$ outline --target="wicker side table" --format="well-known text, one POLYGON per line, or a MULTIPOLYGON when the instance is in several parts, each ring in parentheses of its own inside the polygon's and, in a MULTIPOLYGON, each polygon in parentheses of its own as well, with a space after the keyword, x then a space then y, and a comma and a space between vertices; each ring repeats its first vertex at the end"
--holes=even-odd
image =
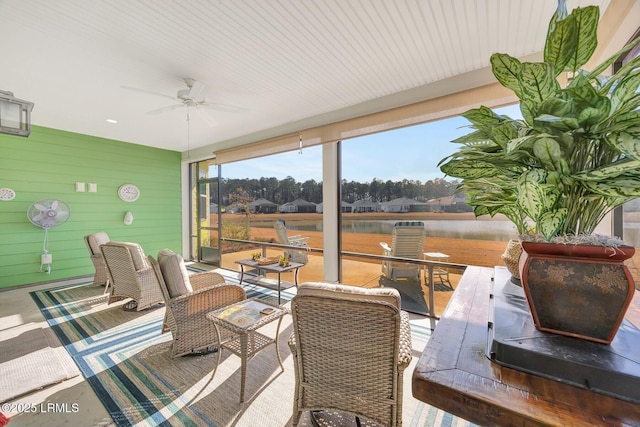
POLYGON ((221 359, 222 349, 226 349, 241 358, 241 379, 240 402, 244 402, 245 385, 247 362, 260 351, 271 344, 275 344, 276 353, 281 370, 284 371, 278 344, 278 337, 282 319, 290 311, 285 308, 265 302, 256 298, 251 298, 208 313, 207 316, 214 324, 220 345, 217 362, 211 377, 213 380, 221 359), (275 338, 267 337, 256 330, 278 319, 275 338), (226 341, 221 342, 220 326, 232 332, 233 336, 226 341), (271 311, 265 314, 265 309, 271 311))

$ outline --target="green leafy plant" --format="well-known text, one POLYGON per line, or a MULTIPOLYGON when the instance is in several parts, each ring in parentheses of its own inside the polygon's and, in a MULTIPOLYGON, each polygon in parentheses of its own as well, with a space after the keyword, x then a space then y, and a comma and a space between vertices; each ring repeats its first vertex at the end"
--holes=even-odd
POLYGON ((637 39, 590 72, 580 68, 589 61, 596 47, 599 10, 596 6, 575 9, 568 15, 563 0, 559 0, 557 9, 550 22, 545 45, 543 62, 521 62, 508 54, 496 53, 491 56, 492 71, 499 83, 514 92, 519 99, 523 120, 515 120, 499 114, 484 106, 466 112, 461 115, 470 121, 474 131, 452 142, 461 144, 460 150, 440 162, 439 167, 447 175, 461 179, 458 191, 466 193, 476 216, 503 214, 514 223, 521 235, 530 234, 533 229, 548 241, 558 236, 591 234, 608 212, 628 201, 640 196, 640 68, 640 57, 633 58, 608 78, 604 74, 616 59, 640 43, 637 39), (564 72, 570 72, 570 82, 563 88, 559 80, 564 72))
POLYGON ((283 255, 282 255, 278 257, 278 262, 280 266, 285 267, 289 266, 290 265, 290 261, 289 258, 283 255))

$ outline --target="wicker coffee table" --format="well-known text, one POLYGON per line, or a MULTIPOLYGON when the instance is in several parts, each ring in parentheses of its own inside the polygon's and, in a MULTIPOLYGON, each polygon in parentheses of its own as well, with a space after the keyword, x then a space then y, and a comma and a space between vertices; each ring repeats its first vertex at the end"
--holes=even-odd
POLYGON ((268 303, 256 298, 251 298, 208 313, 207 316, 214 324, 219 343, 221 334, 219 328, 220 326, 234 333, 234 336, 221 344, 219 349, 217 362, 211 377, 214 377, 221 360, 222 349, 226 349, 241 358, 241 377, 240 402, 244 402, 244 397, 247 363, 253 356, 266 347, 275 343, 276 353, 281 370, 284 371, 279 351, 278 340, 279 331, 282 319, 289 311, 288 309, 268 303), (275 338, 267 337, 256 330, 278 319, 275 338), (265 310, 272 310, 266 314, 265 310))

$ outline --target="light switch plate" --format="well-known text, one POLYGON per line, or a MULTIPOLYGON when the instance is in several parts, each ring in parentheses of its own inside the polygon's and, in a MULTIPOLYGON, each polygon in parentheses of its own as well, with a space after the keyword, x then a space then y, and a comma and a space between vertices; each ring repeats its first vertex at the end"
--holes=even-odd
POLYGON ((88 183, 88 192, 92 192, 93 193, 97 192, 97 183, 88 183))
POLYGON ((85 192, 85 183, 83 182, 76 182, 76 192, 85 192))

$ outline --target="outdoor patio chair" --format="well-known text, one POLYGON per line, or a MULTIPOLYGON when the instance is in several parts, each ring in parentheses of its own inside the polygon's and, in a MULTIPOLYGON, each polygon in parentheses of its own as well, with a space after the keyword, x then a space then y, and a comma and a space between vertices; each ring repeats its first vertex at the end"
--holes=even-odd
POLYGON ((303 237, 300 235, 288 236, 286 227, 283 221, 279 220, 275 222, 274 227, 280 244, 304 248, 302 249, 284 249, 284 256, 288 258, 292 261, 304 264, 308 264, 308 257, 307 253, 308 245, 308 237, 303 237))
POLYGON ((110 239, 106 232, 102 231, 90 235, 84 236, 84 240, 90 255, 90 257, 95 269, 93 284, 107 285, 108 275, 101 250, 99 246, 110 241, 110 239))
MULTIPOLYGON (((173 338, 172 357, 212 350, 218 347, 218 342, 214 323, 205 317, 207 313, 218 308, 246 299, 246 294, 242 287, 232 284, 227 284, 222 276, 215 272, 205 272, 189 275, 181 256, 168 249, 164 249, 159 252, 157 261, 151 256, 147 257, 154 271, 160 286, 166 305, 166 310, 162 333, 171 331, 173 338)), ((230 332, 221 327, 221 339, 225 340, 230 337, 230 332)))
MULTIPOLYGON (((412 349, 408 314, 400 309, 401 303, 398 291, 391 288, 362 288, 337 284, 308 282, 300 285, 291 305, 294 329, 289 341, 294 362, 295 384, 292 422, 294 426, 298 424, 303 411, 312 411, 312 417, 318 416, 320 411, 330 419, 347 415, 361 417, 386 426, 400 426, 402 422, 403 372, 410 362, 412 349)), ((343 425, 338 421, 333 422, 338 425, 343 425)))
MULTIPOLYGON (((407 222, 396 222, 392 232, 392 242, 391 247, 385 242, 379 242, 383 250, 383 255, 387 256, 420 260, 422 259, 424 239, 426 234, 423 221, 409 221, 407 222)), ((382 266, 382 272, 385 277, 391 280, 395 281, 400 278, 407 278, 416 279, 419 283, 420 279, 421 265, 394 261, 383 261, 382 266)))
POLYGON ((157 280, 152 268, 147 259, 141 246, 137 243, 119 242, 112 241, 100 246, 107 268, 111 289, 108 304, 128 297, 134 300, 124 305, 123 309, 139 311, 163 302, 163 297, 157 280))

